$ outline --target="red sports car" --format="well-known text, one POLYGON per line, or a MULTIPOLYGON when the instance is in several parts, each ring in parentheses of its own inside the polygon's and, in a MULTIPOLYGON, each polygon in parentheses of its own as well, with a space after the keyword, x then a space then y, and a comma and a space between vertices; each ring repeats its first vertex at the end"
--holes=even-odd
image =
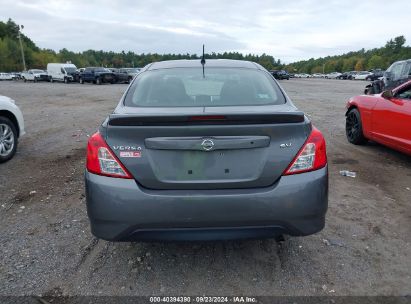
POLYGON ((362 95, 353 97, 347 102, 346 123, 346 135, 349 142, 357 145, 365 143, 368 139, 374 141, 411 155, 411 80, 390 91, 385 91, 381 94, 369 95, 362 95))

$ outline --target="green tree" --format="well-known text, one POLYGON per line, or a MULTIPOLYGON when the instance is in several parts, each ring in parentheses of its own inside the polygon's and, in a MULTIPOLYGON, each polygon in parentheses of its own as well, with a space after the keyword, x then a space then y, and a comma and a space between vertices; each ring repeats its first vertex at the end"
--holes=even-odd
POLYGON ((384 65, 384 60, 382 56, 376 55, 374 55, 368 60, 367 67, 370 71, 370 69, 382 68, 385 64, 384 65))
POLYGON ((359 59, 356 63, 354 68, 356 72, 357 71, 360 71, 364 70, 364 59, 359 59))
POLYGON ((343 62, 342 71, 350 71, 354 70, 357 59, 353 57, 348 58, 344 59, 343 58, 343 62))

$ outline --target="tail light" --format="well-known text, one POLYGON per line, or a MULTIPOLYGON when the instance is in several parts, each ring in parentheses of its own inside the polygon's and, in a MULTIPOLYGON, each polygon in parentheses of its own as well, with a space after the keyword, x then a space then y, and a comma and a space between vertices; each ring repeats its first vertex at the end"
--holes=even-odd
POLYGON ((321 132, 317 129, 314 126, 310 135, 296 156, 284 172, 283 175, 289 175, 312 171, 325 167, 327 163, 326 148, 325 140, 321 132))
POLYGON ((89 172, 92 173, 105 176, 130 179, 133 177, 130 174, 117 158, 108 146, 103 138, 99 132, 98 132, 91 136, 88 142, 87 151, 87 156, 86 167, 89 172))

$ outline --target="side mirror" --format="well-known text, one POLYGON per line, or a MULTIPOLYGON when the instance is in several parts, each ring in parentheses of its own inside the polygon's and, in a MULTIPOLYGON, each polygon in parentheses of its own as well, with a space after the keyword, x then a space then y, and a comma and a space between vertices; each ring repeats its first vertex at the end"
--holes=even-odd
POLYGON ((382 99, 383 98, 389 100, 392 98, 393 98, 393 92, 391 90, 387 90, 385 91, 381 94, 382 99))

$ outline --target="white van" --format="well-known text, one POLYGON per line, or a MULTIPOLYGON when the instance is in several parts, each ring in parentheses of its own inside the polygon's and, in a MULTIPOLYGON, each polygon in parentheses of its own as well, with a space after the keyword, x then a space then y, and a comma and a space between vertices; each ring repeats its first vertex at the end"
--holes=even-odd
POLYGON ((77 67, 73 64, 69 63, 49 63, 47 66, 47 72, 49 76, 51 82, 56 81, 62 81, 66 83, 71 82, 79 80, 78 79, 77 67))

